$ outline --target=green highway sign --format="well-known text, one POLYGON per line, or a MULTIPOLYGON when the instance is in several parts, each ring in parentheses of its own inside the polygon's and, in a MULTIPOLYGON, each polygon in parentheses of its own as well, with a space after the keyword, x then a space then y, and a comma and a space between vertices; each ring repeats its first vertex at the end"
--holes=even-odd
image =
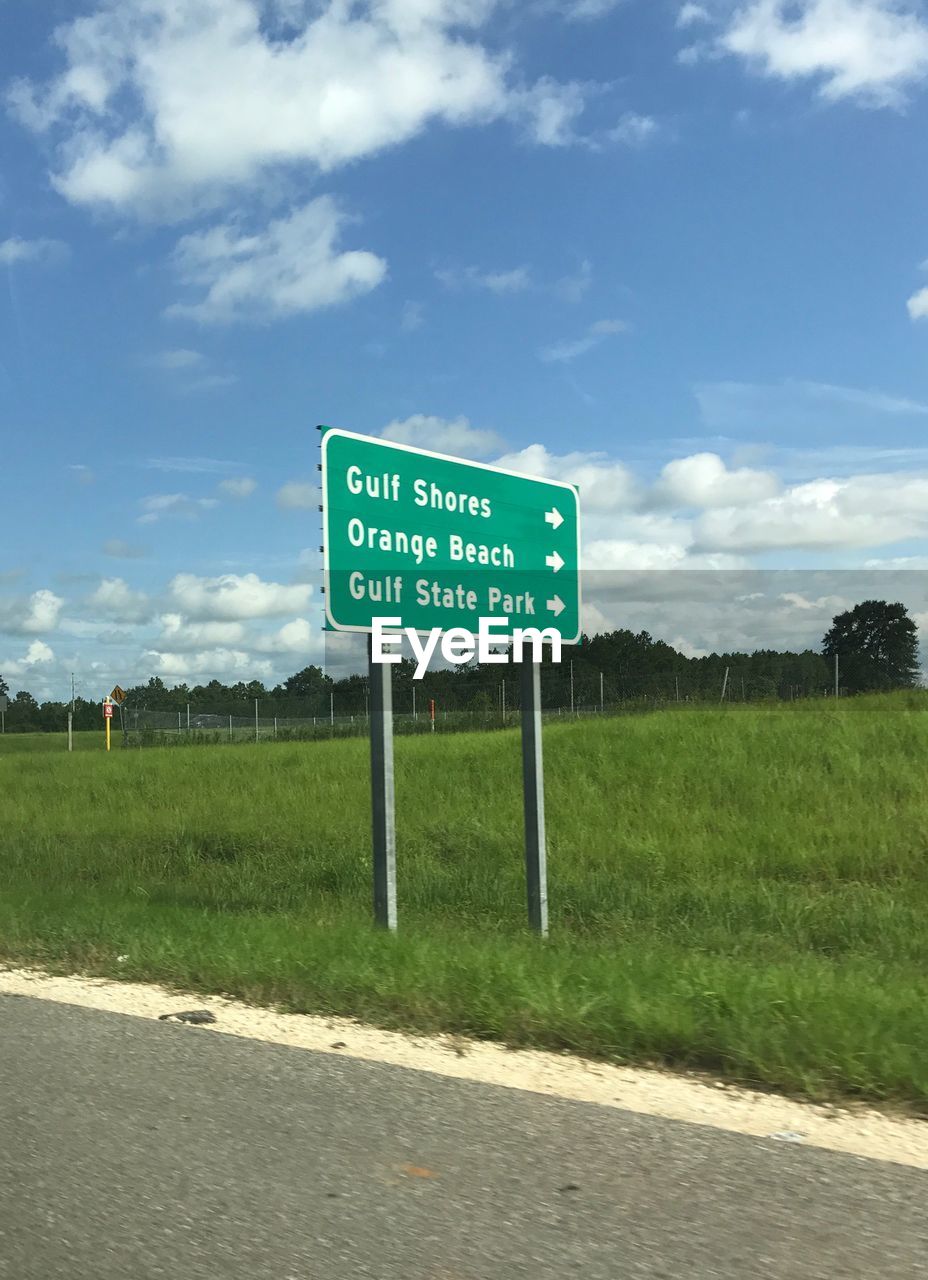
POLYGON ((506 620, 509 628, 554 628, 568 644, 580 638, 579 499, 573 486, 324 426, 321 430, 326 615, 329 628, 342 631, 371 632, 373 618, 400 617, 402 627, 424 632, 462 628, 475 633, 480 617, 506 620))

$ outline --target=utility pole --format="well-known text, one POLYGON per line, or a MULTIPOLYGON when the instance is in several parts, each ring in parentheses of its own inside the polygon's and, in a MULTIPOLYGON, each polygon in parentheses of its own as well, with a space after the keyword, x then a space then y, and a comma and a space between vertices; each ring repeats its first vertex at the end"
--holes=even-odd
POLYGON ((725 700, 728 684, 730 667, 726 667, 720 700, 720 702, 724 702, 725 700))
POLYGON ((834 688, 836 701, 839 697, 839 657, 836 652, 835 657, 834 688))
POLYGON ((599 673, 600 681, 600 710, 601 714, 604 713, 604 677, 602 672, 599 673))
POLYGON ((505 724, 506 716, 506 690, 505 679, 503 679, 501 683, 501 712, 503 725, 505 724))
POLYGON ((256 696, 255 701, 255 741, 258 742, 259 738, 258 716, 259 700, 256 696))
POLYGON ((679 676, 675 674, 675 692, 676 700, 679 704, 680 699, 679 680, 679 676))
POLYGON ((573 716, 575 707, 574 700, 574 682, 573 659, 570 662, 570 705, 571 713, 573 716))
POLYGON ((68 714, 68 751, 73 753, 73 722, 74 712, 75 690, 74 674, 72 670, 70 679, 71 687, 71 693, 70 706, 68 714))

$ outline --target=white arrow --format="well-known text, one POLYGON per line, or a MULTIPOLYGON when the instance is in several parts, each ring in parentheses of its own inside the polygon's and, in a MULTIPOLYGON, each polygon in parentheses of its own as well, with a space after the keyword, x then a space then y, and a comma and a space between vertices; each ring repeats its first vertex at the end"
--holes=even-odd
POLYGON ((566 606, 559 596, 555 595, 553 599, 546 601, 546 609, 557 617, 563 612, 566 606))
POLYGON ((555 551, 553 554, 546 556, 546 565, 553 569, 554 573, 558 573, 565 563, 559 554, 555 551))
POLYGON ((545 513, 545 521, 551 525, 556 531, 564 521, 564 518, 556 507, 545 513))

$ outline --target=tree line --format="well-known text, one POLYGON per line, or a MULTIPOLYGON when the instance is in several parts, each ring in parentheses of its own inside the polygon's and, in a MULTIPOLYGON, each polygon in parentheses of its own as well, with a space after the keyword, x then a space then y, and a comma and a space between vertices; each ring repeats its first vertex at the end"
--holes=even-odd
MULTIPOLYGON (((836 655, 841 694, 915 687, 920 681, 917 627, 902 604, 868 600, 835 617, 818 650, 782 651, 767 649, 689 657, 646 632, 624 629, 582 638, 578 645, 565 648, 558 667, 546 660, 542 683, 545 706, 564 707, 635 701, 718 701, 722 695, 750 700, 822 696, 834 692, 836 655)), ((202 716, 253 716, 257 699, 259 715, 297 718, 360 715, 367 712, 367 676, 356 673, 335 681, 317 665, 309 665, 270 689, 259 681, 167 686, 158 676, 127 689, 126 707, 139 711, 178 712, 185 723, 188 710, 193 724, 202 716)), ((413 680, 414 664, 406 658, 393 667, 394 709, 428 715, 431 701, 442 711, 488 711, 501 704, 518 707, 518 679, 510 666, 473 664, 429 673, 420 683, 413 680)), ((72 704, 67 701, 39 701, 24 689, 13 695, 0 674, 0 695, 9 697, 5 728, 17 732, 64 731, 72 704)), ((100 702, 77 697, 72 705, 75 730, 101 728, 100 702)))

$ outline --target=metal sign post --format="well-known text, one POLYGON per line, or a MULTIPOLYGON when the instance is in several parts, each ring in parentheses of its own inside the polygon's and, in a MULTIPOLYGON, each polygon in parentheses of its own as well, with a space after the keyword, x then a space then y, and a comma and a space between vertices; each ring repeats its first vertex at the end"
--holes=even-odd
MULTIPOLYGON (((336 631, 372 633, 375 620, 392 619, 414 632, 476 631, 481 620, 558 635, 562 643, 575 644, 581 633, 579 496, 573 485, 327 427, 321 427, 324 592, 327 628, 336 631)), ((374 663, 369 646, 369 671, 375 920, 381 927, 396 929, 396 849, 394 795, 392 686, 390 664, 374 663)), ((522 663, 522 740, 527 882, 530 925, 542 937, 548 933, 540 669, 530 660, 522 663)), ((430 730, 435 731, 436 703, 429 699, 430 730)), ((503 681, 500 701, 505 724, 506 695, 503 681)))
POLYGON ((540 664, 524 660, 521 664, 521 724, 527 893, 529 924, 533 931, 545 938, 548 934, 548 910, 541 703, 540 664))
POLYGON ((376 663, 371 660, 369 647, 370 728, 374 903, 375 924, 393 931, 397 926, 396 887, 396 853, 392 690, 392 667, 387 664, 376 663))
POLYGON ((8 705, 8 700, 6 696, 0 696, 0 733, 5 733, 5 717, 8 705))

